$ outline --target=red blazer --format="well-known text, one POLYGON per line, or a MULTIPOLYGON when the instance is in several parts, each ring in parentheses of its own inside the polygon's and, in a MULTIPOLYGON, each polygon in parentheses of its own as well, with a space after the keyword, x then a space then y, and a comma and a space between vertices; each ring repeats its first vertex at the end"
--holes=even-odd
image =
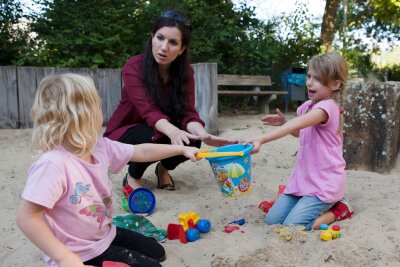
MULTIPOLYGON (((171 122, 171 118, 164 114, 157 105, 153 104, 147 94, 146 88, 141 79, 142 68, 143 64, 143 55, 138 55, 129 59, 122 69, 122 77, 124 85, 120 102, 109 121, 105 131, 104 136, 117 141, 128 129, 133 127, 142 122, 144 122, 148 125, 153 128, 156 134, 153 138, 155 140, 164 135, 157 131, 154 126, 157 121, 161 119, 165 119, 171 122)), ((188 122, 196 121, 200 123, 204 126, 205 124, 201 119, 195 108, 195 97, 194 74, 192 67, 190 67, 189 74, 188 89, 188 98, 189 102, 188 111, 181 121, 181 129, 186 130, 188 122)), ((164 85, 165 95, 167 97, 171 95, 172 85, 170 81, 164 85)))

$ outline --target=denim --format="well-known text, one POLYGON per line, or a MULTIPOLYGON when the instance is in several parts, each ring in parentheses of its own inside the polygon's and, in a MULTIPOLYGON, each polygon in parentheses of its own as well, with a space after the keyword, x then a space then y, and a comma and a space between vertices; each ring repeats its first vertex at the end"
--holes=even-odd
POLYGON ((269 211, 265 218, 265 223, 269 225, 274 224, 281 224, 285 226, 292 225, 296 226, 301 225, 305 226, 307 230, 311 230, 314 222, 322 213, 330 208, 334 203, 326 203, 321 201, 318 197, 312 196, 297 196, 286 194, 282 194, 275 202, 269 211))

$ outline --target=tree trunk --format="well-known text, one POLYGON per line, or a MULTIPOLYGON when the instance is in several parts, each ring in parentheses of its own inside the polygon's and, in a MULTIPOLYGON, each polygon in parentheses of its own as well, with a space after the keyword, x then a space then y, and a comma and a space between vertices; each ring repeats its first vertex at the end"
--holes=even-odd
POLYGON ((334 36, 335 26, 335 21, 337 13, 337 9, 339 2, 339 0, 326 0, 326 4, 322 23, 321 32, 321 36, 320 36, 322 44, 326 52, 330 51, 332 48, 332 44, 334 36))

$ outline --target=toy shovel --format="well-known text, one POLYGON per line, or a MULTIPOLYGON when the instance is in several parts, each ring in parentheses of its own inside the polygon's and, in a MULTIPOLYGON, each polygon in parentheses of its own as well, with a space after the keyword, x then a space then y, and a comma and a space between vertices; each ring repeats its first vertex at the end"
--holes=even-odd
POLYGON ((196 154, 196 157, 199 158, 207 158, 216 157, 233 156, 243 156, 244 154, 244 152, 243 151, 237 152, 207 152, 210 150, 201 150, 200 152, 196 154))

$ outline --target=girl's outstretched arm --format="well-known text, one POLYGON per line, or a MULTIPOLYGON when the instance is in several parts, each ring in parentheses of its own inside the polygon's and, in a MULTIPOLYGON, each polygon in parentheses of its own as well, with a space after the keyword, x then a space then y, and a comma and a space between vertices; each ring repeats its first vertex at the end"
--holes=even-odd
MULTIPOLYGON (((276 126, 280 126, 286 123, 287 121, 284 115, 280 110, 278 107, 276 110, 276 114, 270 114, 263 117, 261 119, 264 125, 276 126)), ((295 137, 299 137, 299 130, 293 131, 295 132, 289 133, 295 137)))
POLYGON ((176 145, 158 144, 149 144, 144 144, 134 145, 134 152, 131 161, 138 162, 146 162, 157 161, 162 159, 171 157, 179 155, 182 155, 192 160, 193 161, 197 161, 196 155, 199 151, 199 149, 195 147, 187 146, 176 145))
POLYGON ((260 118, 264 125, 276 126, 280 126, 287 122, 287 121, 284 115, 280 110, 278 107, 275 111, 276 111, 276 114, 270 114, 263 116, 265 117, 260 118))
POLYGON ((43 221, 41 218, 41 214, 45 209, 44 207, 22 199, 18 209, 16 221, 18 226, 21 230, 36 246, 53 260, 61 267, 76 266, 84 266, 78 255, 72 252, 62 243, 58 240, 48 226, 43 221))
POLYGON ((327 121, 328 117, 327 113, 323 110, 318 108, 319 109, 314 109, 309 112, 299 116, 293 119, 278 127, 271 132, 259 137, 253 139, 247 142, 253 144, 253 148, 252 153, 256 153, 259 152, 261 145, 275 140, 283 137, 294 132, 310 126, 316 125, 323 122, 327 121))

